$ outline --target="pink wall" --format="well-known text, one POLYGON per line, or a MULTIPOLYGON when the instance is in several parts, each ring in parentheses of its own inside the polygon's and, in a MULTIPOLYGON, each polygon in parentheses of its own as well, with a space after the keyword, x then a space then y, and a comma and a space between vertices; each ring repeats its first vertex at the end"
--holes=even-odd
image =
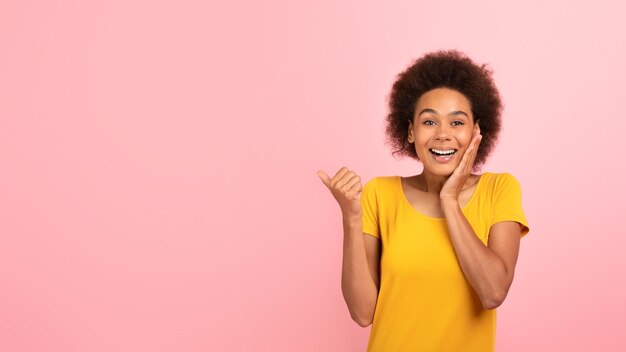
POLYGON ((394 77, 418 56, 433 49, 456 48, 492 66, 506 105, 501 143, 484 170, 513 173, 521 183, 531 232, 522 242, 515 280, 505 303, 499 309, 497 341, 498 351, 626 351, 623 334, 626 323, 626 244, 624 134, 626 124, 622 105, 626 100, 626 51, 624 9, 617 1, 443 2, 289 1, 213 4, 200 1, 114 1, 2 1, 0 14, 0 351, 363 351, 369 331, 352 323, 340 291, 342 237, 339 208, 316 174, 318 168, 333 174, 344 164, 359 173, 365 181, 377 175, 411 175, 421 167, 411 160, 395 160, 382 142, 387 95, 394 77))

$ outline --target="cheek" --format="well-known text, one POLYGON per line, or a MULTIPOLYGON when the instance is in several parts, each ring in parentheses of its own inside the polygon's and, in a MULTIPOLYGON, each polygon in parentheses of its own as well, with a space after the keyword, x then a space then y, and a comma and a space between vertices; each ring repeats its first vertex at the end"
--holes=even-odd
POLYGON ((430 133, 426 130, 423 129, 421 130, 414 131, 415 140, 417 145, 422 147, 426 145, 429 141, 431 138, 432 133, 430 133))
POLYGON ((461 133, 460 132, 459 139, 460 143, 464 146, 467 147, 470 145, 473 134, 473 130, 468 130, 461 133))

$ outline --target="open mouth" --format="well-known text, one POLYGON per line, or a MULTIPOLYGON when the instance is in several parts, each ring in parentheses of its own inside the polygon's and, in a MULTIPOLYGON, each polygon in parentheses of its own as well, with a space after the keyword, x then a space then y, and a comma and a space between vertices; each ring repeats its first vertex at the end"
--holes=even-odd
POLYGON ((455 149, 444 149, 446 150, 432 148, 428 150, 433 154, 433 155, 442 157, 451 156, 455 154, 457 150, 455 149))

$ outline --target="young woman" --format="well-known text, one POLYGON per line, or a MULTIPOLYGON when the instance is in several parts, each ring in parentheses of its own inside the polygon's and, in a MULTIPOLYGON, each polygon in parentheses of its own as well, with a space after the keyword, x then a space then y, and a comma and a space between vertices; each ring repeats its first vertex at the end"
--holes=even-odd
POLYGON ((397 149, 393 152, 422 161, 422 173, 412 176, 378 176, 361 186, 360 176, 345 167, 340 169, 332 179, 322 170, 317 173, 340 205, 344 226, 342 291, 353 320, 363 327, 372 325, 367 351, 493 351, 495 343, 496 308, 502 304, 512 283, 521 238, 530 231, 522 208, 520 184, 510 173, 472 173, 480 168, 494 147, 500 131, 502 104, 490 70, 484 65, 479 66, 461 52, 451 50, 425 54, 398 76, 391 91, 386 129, 388 144, 397 149))

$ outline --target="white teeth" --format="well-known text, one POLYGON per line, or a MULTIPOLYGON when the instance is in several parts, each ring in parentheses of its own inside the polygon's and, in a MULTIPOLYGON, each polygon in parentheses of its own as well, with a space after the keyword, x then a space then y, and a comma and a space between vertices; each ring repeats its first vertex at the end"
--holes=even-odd
POLYGON ((437 154, 444 155, 450 155, 454 153, 455 151, 454 149, 446 150, 442 150, 434 149, 429 149, 437 154))

